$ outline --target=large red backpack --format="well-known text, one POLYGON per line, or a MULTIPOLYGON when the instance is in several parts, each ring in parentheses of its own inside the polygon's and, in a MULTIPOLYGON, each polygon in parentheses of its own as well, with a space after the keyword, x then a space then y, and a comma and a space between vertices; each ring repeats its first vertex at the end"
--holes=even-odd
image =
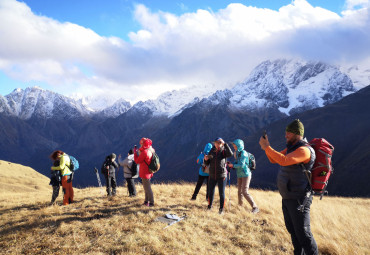
POLYGON ((308 144, 315 150, 316 158, 314 164, 311 170, 311 178, 309 178, 312 190, 314 194, 321 195, 320 200, 324 194, 327 193, 326 188, 330 177, 333 172, 332 161, 332 157, 334 148, 328 141, 323 138, 313 138, 308 144))

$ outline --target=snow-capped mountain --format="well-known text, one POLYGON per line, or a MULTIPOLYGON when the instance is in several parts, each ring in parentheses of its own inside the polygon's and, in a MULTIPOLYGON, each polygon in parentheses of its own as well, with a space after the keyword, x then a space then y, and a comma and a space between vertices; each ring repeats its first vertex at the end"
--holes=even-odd
POLYGON ((284 114, 289 115, 330 104, 335 102, 347 95, 356 91, 350 78, 336 67, 320 62, 311 62, 288 60, 277 60, 273 61, 266 61, 257 66, 246 80, 238 84, 230 90, 219 91, 207 99, 212 104, 217 104, 222 101, 231 109, 237 110, 242 109, 252 110, 265 107, 276 108, 284 114))
POLYGON ((246 80, 234 86, 230 89, 221 89, 213 85, 199 85, 188 88, 164 93, 154 100, 141 101, 133 105, 122 99, 115 102, 113 98, 102 95, 94 98, 84 98, 76 100, 59 94, 36 87, 24 89, 17 89, 5 97, 0 96, 0 112, 26 119, 36 116, 47 118, 55 116, 71 118, 75 117, 96 115, 102 118, 114 118, 130 110, 131 114, 152 114, 156 116, 165 116, 170 118, 179 114, 185 109, 199 103, 210 105, 223 104, 232 110, 252 110, 265 107, 277 109, 284 114, 289 115, 333 103, 370 83, 370 70, 361 71, 358 67, 343 69, 317 61, 313 62, 280 59, 273 61, 265 61, 254 69, 246 80))
POLYGON ((126 112, 131 108, 131 104, 123 99, 120 99, 113 104, 113 105, 108 107, 104 109, 99 112, 99 115, 103 117, 108 117, 113 118, 117 117, 122 114, 126 112))
POLYGON ((21 89, 15 89, 12 93, 0 98, 0 112, 3 112, 8 115, 16 116, 22 119, 29 119, 32 117, 50 118, 55 117, 60 119, 67 118, 67 119, 90 115, 90 111, 80 103, 72 99, 56 93, 36 87, 21 89))
POLYGON ((370 85, 370 69, 369 69, 359 66, 355 65, 357 66, 343 67, 341 67, 342 72, 346 73, 351 79, 355 88, 359 90, 360 89, 364 88, 366 86, 370 85))
POLYGON ((211 84, 209 85, 200 85, 194 86, 184 89, 179 90, 175 90, 161 94, 157 99, 153 100, 148 100, 144 102, 141 101, 137 103, 132 107, 135 111, 144 113, 151 112, 155 115, 162 115, 172 117, 182 112, 182 110, 191 106, 197 103, 201 100, 210 96, 217 91, 217 87, 211 84))

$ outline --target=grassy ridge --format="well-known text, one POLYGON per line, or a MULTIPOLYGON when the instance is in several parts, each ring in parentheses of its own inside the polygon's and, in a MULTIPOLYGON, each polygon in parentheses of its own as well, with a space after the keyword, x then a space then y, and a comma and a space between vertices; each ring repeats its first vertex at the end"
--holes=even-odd
MULTIPOLYGON (((237 206, 236 187, 231 186, 231 205, 229 211, 229 200, 226 201, 226 213, 220 217, 217 209, 219 201, 217 191, 215 199, 215 208, 211 211, 206 211, 205 191, 203 186, 196 202, 189 200, 196 184, 186 183, 153 185, 156 206, 152 208, 142 207, 144 193, 141 185, 137 185, 138 195, 135 199, 127 197, 126 188, 120 187, 117 195, 112 201, 101 195, 99 188, 75 189, 76 203, 68 206, 60 206, 62 198, 58 198, 58 206, 48 206, 51 196, 51 187, 47 186, 29 191, 10 194, 2 191, 0 195, 0 248, 2 253, 19 254, 172 254, 293 254, 289 235, 285 229, 281 208, 281 198, 277 192, 258 190, 250 190, 261 211, 258 215, 250 214, 250 207, 245 203, 244 207, 237 206), (175 213, 180 216, 187 213, 186 219, 165 229, 166 224, 156 221, 157 217, 162 216, 167 213, 175 213)), ((315 198, 311 208, 312 228, 321 254, 370 254, 370 224, 369 199, 326 197, 321 201, 315 198)), ((5 171, 0 164, 0 174, 5 171)), ((229 187, 225 192, 229 197, 229 187)))

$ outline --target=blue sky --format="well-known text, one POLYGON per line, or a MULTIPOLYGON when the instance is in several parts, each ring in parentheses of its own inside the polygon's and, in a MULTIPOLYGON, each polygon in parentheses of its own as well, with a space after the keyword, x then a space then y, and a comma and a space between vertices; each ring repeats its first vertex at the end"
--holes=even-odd
POLYGON ((275 0, 248 0, 236 2, 211 0, 203 1, 181 1, 77 0, 50 1, 32 0, 0 0, 0 95, 6 95, 16 88, 24 88, 35 85, 67 95, 73 94, 95 96, 105 92, 132 102, 156 97, 162 92, 198 84, 211 83, 221 87, 246 78, 251 70, 263 60, 286 57, 326 61, 333 64, 360 64, 369 62, 369 0, 297 0, 293 1, 275 0))

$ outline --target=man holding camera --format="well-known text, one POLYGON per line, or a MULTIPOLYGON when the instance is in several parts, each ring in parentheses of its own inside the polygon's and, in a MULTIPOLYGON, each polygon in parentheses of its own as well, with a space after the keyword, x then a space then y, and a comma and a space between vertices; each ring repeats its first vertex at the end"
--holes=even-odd
POLYGON ((222 138, 218 138, 214 141, 214 145, 210 151, 208 155, 204 156, 205 164, 210 164, 208 189, 209 193, 208 201, 209 201, 208 207, 209 211, 212 207, 213 200, 214 198, 215 186, 218 185, 219 194, 220 198, 220 204, 219 213, 223 214, 225 199, 225 191, 227 174, 226 163, 226 159, 232 156, 233 154, 228 144, 225 143, 222 138))
POLYGON ((312 201, 312 196, 310 196, 310 187, 309 182, 303 171, 302 163, 307 170, 311 170, 315 159, 315 154, 313 149, 307 145, 307 141, 303 139, 304 131, 304 127, 300 120, 296 119, 286 127, 286 131, 285 135, 287 146, 283 151, 279 152, 275 151, 270 145, 267 135, 261 137, 259 143, 261 147, 265 152, 270 162, 279 164, 281 167, 278 174, 277 181, 278 188, 282 198, 282 208, 286 227, 291 236, 292 241, 294 248, 294 254, 318 254, 318 250, 316 242, 311 232, 310 225, 310 208, 312 201), (298 209, 303 205, 303 210, 298 209))

